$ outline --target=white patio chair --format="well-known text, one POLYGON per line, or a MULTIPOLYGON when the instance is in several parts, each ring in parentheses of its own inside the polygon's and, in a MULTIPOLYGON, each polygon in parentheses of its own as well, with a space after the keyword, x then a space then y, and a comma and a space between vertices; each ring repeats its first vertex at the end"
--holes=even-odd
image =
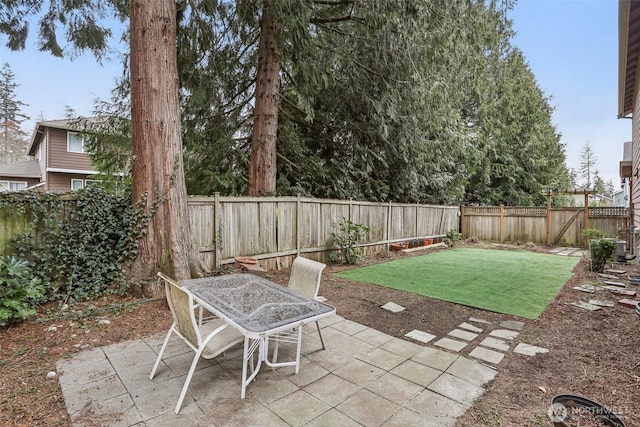
MULTIPOLYGON (((326 266, 325 264, 299 256, 294 259, 291 269, 289 281, 287 287, 292 290, 311 298, 316 299, 319 290, 322 272, 326 266)), ((297 342, 297 332, 289 332, 280 333, 273 337, 275 343, 272 362, 277 362, 278 346, 278 342, 297 342)), ((319 323, 316 320, 316 327, 322 347, 322 349, 326 349, 319 323)))
POLYGON ((237 330, 221 319, 215 318, 202 323, 203 309, 194 302, 193 295, 175 281, 158 271, 158 276, 165 281, 166 296, 174 321, 169 330, 150 375, 150 379, 153 379, 171 336, 174 333, 184 340, 189 347, 196 352, 180 395, 174 412, 178 415, 192 377, 200 357, 207 359, 212 359, 231 347, 244 341, 244 336, 237 330), (199 308, 199 319, 196 321, 195 308, 199 308))

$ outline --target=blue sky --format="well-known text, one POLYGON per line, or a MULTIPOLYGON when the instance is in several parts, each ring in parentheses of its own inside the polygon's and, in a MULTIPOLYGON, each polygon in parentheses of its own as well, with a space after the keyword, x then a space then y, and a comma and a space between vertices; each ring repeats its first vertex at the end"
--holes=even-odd
MULTIPOLYGON (((578 168, 583 147, 589 140, 597 157, 596 168, 604 179, 612 180, 615 188, 619 188, 618 166, 622 156, 623 142, 631 139, 631 119, 617 119, 617 23, 618 0, 520 0, 510 15, 516 35, 512 43, 522 50, 543 92, 551 98, 551 105, 555 107, 553 119, 566 147, 568 168, 578 168)), ((11 52, 4 47, 5 39, 0 39, 0 64, 8 61, 16 77, 18 99, 29 105, 22 110, 33 119, 24 125, 25 131, 32 132, 35 121, 41 118, 48 119, 64 118, 66 105, 72 107, 79 115, 90 115, 95 98, 108 99, 115 80, 121 73, 121 66, 117 56, 100 66, 91 55, 86 54, 74 60, 54 58, 38 51, 34 40, 30 39, 24 52, 11 52)))
POLYGON ((579 168, 581 153, 588 140, 597 156, 596 168, 605 180, 611 179, 615 189, 619 188, 619 163, 623 154, 623 142, 631 140, 631 119, 617 119, 618 108, 617 93, 618 77, 618 0, 520 0, 510 15, 516 35, 512 43, 522 50, 538 82, 539 87, 551 98, 550 104, 555 107, 553 119, 566 147, 568 168, 579 168))

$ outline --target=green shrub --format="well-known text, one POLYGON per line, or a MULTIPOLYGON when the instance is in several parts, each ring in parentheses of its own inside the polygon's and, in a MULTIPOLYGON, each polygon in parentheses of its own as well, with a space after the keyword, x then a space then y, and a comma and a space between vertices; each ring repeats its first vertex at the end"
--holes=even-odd
POLYGON ((582 231, 583 238, 587 240, 590 252, 591 262, 591 270, 595 272, 599 272, 603 270, 607 262, 613 260, 616 249, 616 243, 614 239, 607 239, 605 231, 595 228, 588 228, 582 231))
POLYGON ((32 271, 28 262, 14 257, 0 257, 0 326, 5 327, 11 322, 25 319, 36 314, 35 307, 44 300, 45 290, 41 280, 32 276, 32 271))
POLYGON ((584 238, 588 240, 588 241, 594 239, 600 239, 606 237, 606 233, 603 231, 599 229, 595 228, 588 228, 583 230, 582 234, 584 238))
POLYGON ((590 242, 591 266, 592 271, 599 272, 603 270, 607 262, 613 260, 616 249, 616 243, 614 239, 592 239, 590 242))
POLYGON ((365 241, 364 240, 365 235, 370 231, 370 228, 361 224, 355 224, 351 221, 344 218, 341 218, 335 226, 337 228, 337 232, 332 232, 331 236, 334 242, 340 248, 340 256, 347 264, 356 264, 361 257, 362 252, 362 248, 357 246, 359 242, 365 241))
POLYGON ((443 237, 444 244, 445 243, 450 247, 454 246, 456 242, 461 240, 461 234, 456 230, 452 229, 446 232, 444 239, 443 237))

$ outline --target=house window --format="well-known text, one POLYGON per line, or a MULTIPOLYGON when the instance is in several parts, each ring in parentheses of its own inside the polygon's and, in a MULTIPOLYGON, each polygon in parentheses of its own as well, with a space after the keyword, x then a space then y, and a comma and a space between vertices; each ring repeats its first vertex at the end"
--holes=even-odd
POLYGON ((27 182, 13 181, 0 181, 0 192, 20 191, 21 190, 25 189, 27 186, 27 182))
POLYGON ((79 190, 84 188, 84 180, 80 179, 71 179, 71 190, 79 190))
POLYGON ((67 132, 68 144, 68 152, 85 153, 85 139, 83 135, 79 133, 73 132, 67 132))
POLYGON ((90 186, 94 186, 99 185, 100 181, 96 180, 86 179, 85 180, 81 179, 71 179, 71 190, 80 190, 86 188, 90 186))

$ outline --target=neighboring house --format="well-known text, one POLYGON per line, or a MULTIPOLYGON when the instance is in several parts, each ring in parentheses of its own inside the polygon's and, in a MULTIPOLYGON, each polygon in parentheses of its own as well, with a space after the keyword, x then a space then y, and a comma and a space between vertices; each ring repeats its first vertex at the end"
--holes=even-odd
POLYGON ((39 161, 35 160, 30 160, 0 165, 0 192, 15 191, 19 191, 28 188, 37 188, 42 186, 41 179, 42 174, 40 168, 39 161))
MULTIPOLYGON (((588 200, 589 206, 596 206, 596 205, 601 207, 606 206, 613 206, 613 198, 604 195, 595 193, 597 194, 588 194, 588 200)), ((582 207, 585 205, 585 201, 584 194, 573 194, 568 196, 570 200, 570 206, 577 207, 582 207)))
POLYGON ((92 177, 98 173, 91 164, 89 157, 85 150, 85 143, 83 135, 74 130, 70 120, 38 121, 27 154, 34 157, 38 163, 41 171, 41 185, 38 189, 44 191, 54 191, 65 192, 84 188, 93 181, 92 177))
POLYGON ((636 205, 640 208, 640 81, 639 69, 640 63, 640 1, 619 0, 619 35, 618 40, 619 44, 618 83, 618 117, 622 119, 632 119, 631 150, 631 163, 624 158, 620 168, 621 179, 629 179, 630 209, 632 217, 632 224, 640 228, 640 209, 635 209, 636 205))
POLYGON ((628 207, 628 197, 624 190, 621 190, 614 193, 613 192, 612 198, 612 202, 611 206, 622 207, 628 207))

